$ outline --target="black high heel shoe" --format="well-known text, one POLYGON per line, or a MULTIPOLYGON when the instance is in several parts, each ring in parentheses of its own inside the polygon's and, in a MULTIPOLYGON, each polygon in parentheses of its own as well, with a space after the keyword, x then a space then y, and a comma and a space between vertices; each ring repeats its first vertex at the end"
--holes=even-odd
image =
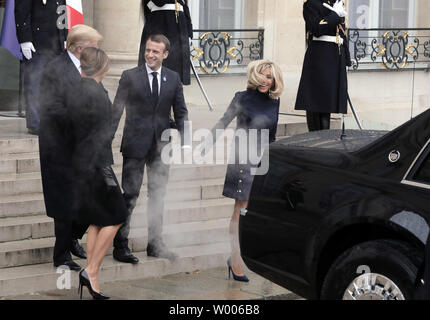
POLYGON ((110 299, 110 297, 103 294, 104 293, 94 291, 92 288, 88 275, 85 270, 83 268, 79 274, 79 282, 78 293, 80 293, 80 298, 82 301, 82 296, 83 286, 87 287, 89 292, 95 301, 96 300, 105 300, 110 299))
POLYGON ((233 279, 237 281, 245 282, 249 282, 249 280, 247 276, 246 275, 240 276, 237 275, 233 272, 231 264, 231 259, 230 257, 227 261, 227 262, 229 277, 230 280, 230 274, 234 275, 233 276, 233 279))

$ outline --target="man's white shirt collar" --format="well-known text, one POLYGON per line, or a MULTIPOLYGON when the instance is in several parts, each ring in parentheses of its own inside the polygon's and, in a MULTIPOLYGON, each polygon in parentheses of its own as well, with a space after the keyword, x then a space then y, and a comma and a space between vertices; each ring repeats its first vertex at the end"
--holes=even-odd
POLYGON ((73 63, 77 69, 79 73, 80 75, 81 73, 81 66, 80 61, 74 54, 67 50, 67 52, 73 63))
POLYGON ((154 71, 145 63, 146 68, 148 75, 152 75, 153 72, 157 72, 159 77, 161 74, 162 65, 158 70, 154 71))

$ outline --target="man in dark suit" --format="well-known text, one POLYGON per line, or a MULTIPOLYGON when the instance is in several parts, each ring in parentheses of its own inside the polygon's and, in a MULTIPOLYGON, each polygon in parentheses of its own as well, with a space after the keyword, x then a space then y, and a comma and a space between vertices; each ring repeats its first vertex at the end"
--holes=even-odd
POLYGON ((65 51, 65 43, 67 35, 67 28, 65 16, 65 10, 61 10, 61 5, 65 9, 66 0, 47 1, 37 0, 15 0, 15 15, 17 36, 25 59, 24 70, 24 91, 26 106, 26 120, 29 133, 37 135, 39 131, 40 123, 39 86, 44 66, 51 60, 65 51))
POLYGON ((169 54, 170 42, 164 35, 153 35, 148 38, 145 51, 145 64, 124 72, 122 75, 114 103, 115 123, 118 123, 125 105, 126 111, 126 118, 121 149, 123 160, 122 185, 126 202, 130 215, 115 237, 113 255, 116 260, 131 263, 137 263, 138 259, 132 254, 128 246, 128 237, 130 229, 130 217, 138 198, 143 178, 145 164, 148 172, 148 201, 147 205, 148 227, 148 237, 147 256, 162 257, 172 260, 177 256, 168 250, 162 240, 162 218, 164 207, 164 200, 169 171, 169 164, 162 161, 161 156, 162 150, 170 141, 162 141, 161 137, 164 131, 170 129, 169 120, 172 108, 177 126, 182 138, 181 142, 184 147, 184 122, 188 120, 188 112, 184 100, 182 83, 179 74, 161 65, 169 54))
POLYGON ((99 42, 102 38, 100 34, 92 28, 84 25, 77 25, 71 29, 67 39, 67 51, 54 59, 47 65, 42 76, 40 100, 41 110, 41 122, 39 138, 40 159, 43 190, 47 215, 54 219, 56 240, 54 250, 54 266, 66 265, 74 270, 80 270, 80 266, 72 261, 71 253, 81 258, 86 258, 85 251, 78 245, 75 234, 80 234, 77 214, 74 209, 75 201, 74 176, 72 172, 72 159, 75 143, 71 128, 71 120, 68 115, 67 109, 70 103, 75 97, 74 92, 81 79, 80 54, 85 47, 97 47, 99 42))

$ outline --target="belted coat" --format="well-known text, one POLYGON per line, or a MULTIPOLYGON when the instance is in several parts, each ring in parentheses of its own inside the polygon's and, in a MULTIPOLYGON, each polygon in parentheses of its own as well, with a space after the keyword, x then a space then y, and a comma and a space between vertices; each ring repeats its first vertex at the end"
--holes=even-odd
POLYGON ((340 17, 334 12, 324 6, 323 3, 327 3, 333 6, 335 0, 305 0, 303 7, 303 15, 306 23, 307 49, 304 60, 303 68, 298 92, 295 107, 296 110, 305 110, 314 112, 331 113, 347 113, 347 78, 346 67, 351 65, 347 38, 343 31, 346 31, 345 23, 345 19, 340 17), (337 33, 344 43, 340 45, 334 42, 318 41, 313 37, 329 36, 336 37, 337 33))
MULTIPOLYGON (((176 20, 175 10, 164 10, 151 12, 148 6, 149 0, 142 0, 143 6, 145 23, 141 39, 138 64, 142 66, 145 62, 145 48, 146 42, 149 36, 155 34, 163 34, 168 38, 171 44, 171 49, 168 58, 163 61, 163 65, 171 70, 175 71, 179 74, 183 85, 190 85, 190 51, 189 38, 193 38, 193 29, 187 0, 178 0, 178 3, 182 5, 183 11, 178 11, 178 20, 176 20)), ((175 0, 151 0, 158 7, 162 7, 167 4, 175 4, 175 0)))

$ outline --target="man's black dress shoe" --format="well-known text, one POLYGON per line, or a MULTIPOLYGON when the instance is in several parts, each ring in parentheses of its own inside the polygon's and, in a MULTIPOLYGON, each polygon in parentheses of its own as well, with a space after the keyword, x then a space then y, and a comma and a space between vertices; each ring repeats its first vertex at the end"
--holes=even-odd
POLYGON ((76 263, 72 260, 70 260, 63 262, 59 263, 55 263, 54 261, 54 267, 66 266, 67 267, 71 270, 78 271, 82 270, 81 269, 81 267, 76 263))
POLYGON ((86 259, 87 257, 85 250, 82 248, 78 242, 78 240, 73 240, 72 243, 70 250, 70 251, 73 255, 82 259, 86 259))
POLYGON ((147 256, 163 258, 165 258, 171 261, 177 260, 178 256, 178 255, 168 250, 168 249, 163 242, 158 242, 156 243, 148 243, 147 248, 147 256))
POLYGON ((132 254, 130 249, 129 248, 119 249, 114 248, 113 252, 113 256, 115 260, 122 262, 127 263, 137 264, 139 261, 139 259, 132 254))

